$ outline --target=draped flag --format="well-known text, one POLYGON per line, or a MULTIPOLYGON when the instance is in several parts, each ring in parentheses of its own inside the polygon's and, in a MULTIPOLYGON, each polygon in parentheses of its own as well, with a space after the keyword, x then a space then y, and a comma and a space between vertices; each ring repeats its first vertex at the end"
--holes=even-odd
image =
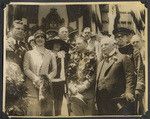
POLYGON ((116 4, 115 8, 116 6, 116 16, 114 20, 114 28, 115 30, 118 26, 120 18, 120 15, 118 6, 116 4))
POLYGON ((132 11, 131 9, 131 15, 133 18, 133 20, 135 24, 137 31, 141 33, 144 29, 145 27, 144 22, 145 24, 145 17, 143 13, 142 15, 142 11, 140 14, 140 11, 134 11, 136 10, 132 11))
POLYGON ((85 5, 67 5, 66 8, 67 8, 68 20, 69 22, 73 22, 79 20, 77 19, 81 17, 82 16, 83 16, 85 10, 87 6, 85 5))
POLYGON ((100 10, 100 6, 98 5, 92 5, 91 8, 92 17, 91 24, 93 30, 95 29, 97 31, 93 31, 96 32, 97 33, 101 31, 102 29, 102 23, 100 10))

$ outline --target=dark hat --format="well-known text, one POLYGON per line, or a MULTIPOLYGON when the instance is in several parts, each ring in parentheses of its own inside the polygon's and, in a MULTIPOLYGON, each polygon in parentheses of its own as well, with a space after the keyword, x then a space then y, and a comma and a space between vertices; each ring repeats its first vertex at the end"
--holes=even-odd
POLYGON ((44 36, 42 37, 46 38, 46 34, 41 30, 37 30, 34 35, 35 40, 38 36, 44 36))
POLYGON ((113 30, 113 32, 114 35, 119 35, 117 34, 126 35, 131 35, 129 34, 134 33, 134 31, 130 29, 122 27, 119 28, 113 30))
POLYGON ((55 38, 51 40, 47 41, 46 40, 45 46, 47 49, 52 50, 53 50, 53 46, 55 43, 59 43, 61 46, 61 48, 60 49, 65 51, 68 52, 70 47, 72 46, 68 45, 70 44, 66 42, 58 37, 59 38, 55 38))

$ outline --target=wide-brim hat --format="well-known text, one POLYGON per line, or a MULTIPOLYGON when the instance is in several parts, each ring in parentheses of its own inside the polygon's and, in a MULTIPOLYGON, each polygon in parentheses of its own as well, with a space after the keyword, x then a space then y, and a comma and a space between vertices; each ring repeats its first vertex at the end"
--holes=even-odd
POLYGON ((55 43, 59 43, 61 46, 60 50, 64 50, 64 51, 68 52, 70 47, 71 47, 69 43, 65 42, 65 41, 60 39, 59 37, 59 39, 55 38, 54 39, 47 41, 46 40, 45 46, 47 49, 52 50, 53 50, 53 46, 55 43))
POLYGON ((131 29, 130 29, 123 27, 119 27, 121 28, 117 28, 113 30, 113 34, 116 35, 120 34, 123 35, 127 35, 134 34, 134 31, 131 29))

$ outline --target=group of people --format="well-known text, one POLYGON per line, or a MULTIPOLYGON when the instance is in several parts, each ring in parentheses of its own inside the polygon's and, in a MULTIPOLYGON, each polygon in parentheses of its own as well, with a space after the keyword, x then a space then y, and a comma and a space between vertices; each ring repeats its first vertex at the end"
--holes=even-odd
POLYGON ((68 115, 80 116, 93 115, 131 115, 142 114, 144 113, 143 100, 145 88, 145 70, 143 60, 144 60, 140 51, 141 49, 141 37, 128 28, 121 27, 113 30, 114 38, 106 35, 99 36, 92 34, 90 27, 84 28, 82 34, 76 35, 73 40, 69 38, 69 30, 65 27, 61 27, 58 31, 58 36, 52 38, 50 37, 40 29, 39 29, 31 36, 26 41, 24 38, 24 26, 20 20, 13 21, 13 23, 9 37, 6 41, 6 51, 14 51, 16 57, 14 61, 20 66, 21 70, 24 75, 25 83, 27 87, 27 116, 56 116, 61 115, 62 107, 63 97, 67 98, 68 115))

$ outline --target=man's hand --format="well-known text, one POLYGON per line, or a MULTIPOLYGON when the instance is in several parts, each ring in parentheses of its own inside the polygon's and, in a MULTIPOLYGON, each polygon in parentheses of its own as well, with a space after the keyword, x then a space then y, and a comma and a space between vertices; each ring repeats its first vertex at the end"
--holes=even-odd
POLYGON ((137 90, 135 90, 135 98, 139 100, 142 96, 140 92, 137 90))
POLYGON ((131 102, 135 101, 134 95, 130 93, 124 93, 126 94, 122 94, 121 96, 126 98, 126 100, 131 102))

